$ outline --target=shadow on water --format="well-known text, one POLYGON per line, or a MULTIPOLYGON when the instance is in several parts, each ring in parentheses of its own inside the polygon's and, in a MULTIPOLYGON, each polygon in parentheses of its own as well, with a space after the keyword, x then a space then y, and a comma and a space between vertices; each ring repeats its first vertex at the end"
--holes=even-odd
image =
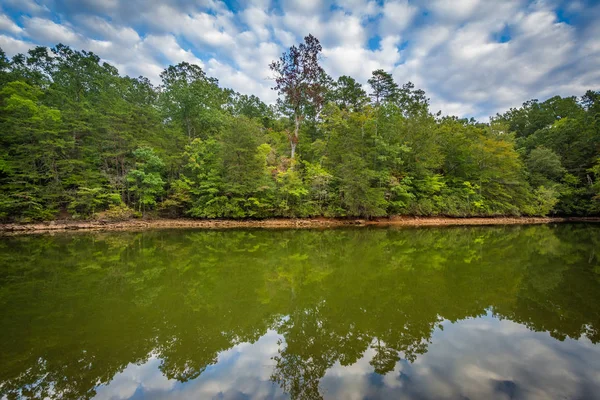
POLYGON ((593 359, 600 351, 600 226, 567 224, 554 226, 469 227, 413 229, 375 228, 370 229, 294 230, 163 231, 136 233, 107 233, 3 238, 0 242, 0 398, 93 398, 143 367, 155 372, 147 382, 138 382, 120 398, 139 396, 185 398, 184 391, 193 386, 207 397, 312 399, 345 397, 344 388, 361 394, 356 398, 384 398, 402 393, 409 398, 455 398, 473 396, 516 398, 564 394, 582 398, 600 390, 593 359), (254 353, 259 360, 254 374, 234 383, 235 366, 254 353), (206 382, 219 376, 232 382, 210 393, 206 382), (548 382, 555 370, 538 369, 547 363, 561 370, 553 385, 548 382), (154 392, 149 382, 169 382, 162 392, 154 392))

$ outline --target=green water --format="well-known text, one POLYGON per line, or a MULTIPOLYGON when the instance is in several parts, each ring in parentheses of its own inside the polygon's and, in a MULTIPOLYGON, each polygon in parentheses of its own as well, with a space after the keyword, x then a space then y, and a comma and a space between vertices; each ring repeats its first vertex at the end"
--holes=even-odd
POLYGON ((384 228, 313 230, 154 231, 139 233, 110 233, 0 238, 0 398, 186 399, 190 398, 257 399, 391 399, 530 399, 553 398, 586 399, 600 396, 600 225, 564 225, 548 226, 472 227, 404 229, 384 228))

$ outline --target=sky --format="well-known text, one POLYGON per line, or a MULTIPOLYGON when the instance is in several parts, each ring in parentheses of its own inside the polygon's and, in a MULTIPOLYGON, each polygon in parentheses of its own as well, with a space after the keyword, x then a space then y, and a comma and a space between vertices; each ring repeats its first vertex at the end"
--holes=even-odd
MULTIPOLYGON (((546 399, 551 398, 588 398, 600 380, 594 367, 599 365, 600 349, 587 338, 556 340, 547 333, 530 331, 526 326, 507 320, 493 319, 489 313, 485 317, 471 318, 452 323, 442 320, 444 330, 436 329, 425 353, 418 355, 415 362, 410 363, 403 359, 397 362, 393 370, 383 376, 375 374, 371 362, 376 353, 372 345, 351 365, 342 366, 339 361, 329 368, 318 384, 325 399, 343 399, 360 400, 368 398, 439 399, 463 398, 503 400, 510 398, 546 399)), ((279 342, 283 337, 271 329, 254 343, 242 343, 220 353, 215 364, 208 366, 198 378, 182 383, 166 378, 159 369, 161 359, 152 355, 146 363, 131 363, 121 372, 115 375, 108 384, 97 389, 97 400, 145 399, 188 399, 192 398, 229 399, 289 399, 278 386, 269 380, 276 363, 273 358, 278 356, 279 342)))
POLYGON ((92 51, 127 75, 148 77, 156 84, 160 83, 159 74, 166 66, 184 61, 197 64, 211 76, 218 78, 221 85, 246 94, 255 94, 268 103, 274 102, 276 95, 268 65, 290 46, 298 43, 310 32, 323 44, 322 65, 331 76, 350 75, 365 85, 373 70, 381 68, 391 73, 399 84, 411 81, 419 88, 424 89, 431 100, 432 111, 440 110, 445 114, 483 119, 533 98, 544 100, 554 95, 568 96, 584 94, 587 89, 600 90, 600 0, 451 0, 162 0, 0 0, 0 46, 10 57, 38 45, 51 46, 62 43, 79 50, 92 51))

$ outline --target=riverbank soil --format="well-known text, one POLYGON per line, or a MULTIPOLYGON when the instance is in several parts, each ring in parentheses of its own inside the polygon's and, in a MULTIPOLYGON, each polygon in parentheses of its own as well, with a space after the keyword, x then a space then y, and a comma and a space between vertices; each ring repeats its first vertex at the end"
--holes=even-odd
POLYGON ((430 217, 416 217, 398 216, 371 220, 358 219, 318 218, 294 219, 229 220, 159 219, 134 219, 123 221, 55 221, 42 223, 22 224, 0 224, 0 234, 13 234, 84 230, 85 231, 109 231, 178 228, 196 228, 213 229, 236 228, 324 228, 344 226, 371 226, 376 225, 387 226, 435 226, 458 225, 497 225, 520 224, 538 224, 568 222, 600 222, 600 218, 565 218, 529 217, 462 218, 430 217))

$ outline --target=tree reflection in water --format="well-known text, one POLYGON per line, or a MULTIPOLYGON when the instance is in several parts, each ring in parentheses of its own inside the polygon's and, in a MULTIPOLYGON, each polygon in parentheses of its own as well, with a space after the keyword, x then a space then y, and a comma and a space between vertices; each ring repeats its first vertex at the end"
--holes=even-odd
MULTIPOLYGON (((271 377, 292 399, 313 399, 322 397, 321 380, 334 365, 352 366, 366 354, 373 354, 368 364, 374 373, 385 376, 401 362, 412 363, 428 350, 432 336, 443 320, 455 322, 492 313, 498 320, 506 319, 526 326, 532 331, 548 332, 556 340, 586 336, 593 343, 600 341, 600 256, 600 227, 587 225, 476 227, 399 229, 175 231, 65 235, 3 238, 0 242, 0 307, 2 322, 0 333, 0 395, 9 398, 90 398, 130 364, 143 364, 151 358, 160 360, 159 370, 167 378, 185 382, 201 377, 206 368, 217 363, 219 354, 241 343, 254 343, 271 329, 280 336, 271 377)), ((498 382, 498 390, 511 392, 511 382, 498 382)))

